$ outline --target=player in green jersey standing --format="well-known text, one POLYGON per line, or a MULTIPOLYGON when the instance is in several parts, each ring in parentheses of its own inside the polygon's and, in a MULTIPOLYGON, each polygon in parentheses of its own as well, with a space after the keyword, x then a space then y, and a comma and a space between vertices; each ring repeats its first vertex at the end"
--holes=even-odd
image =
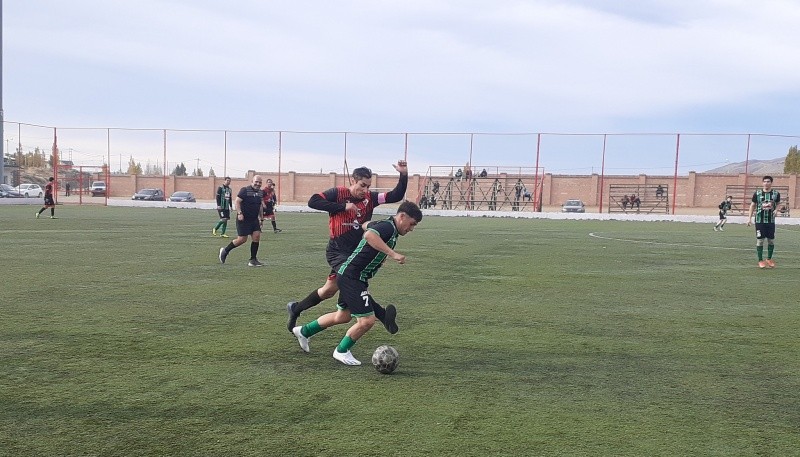
POLYGON ((775 231, 776 227, 775 221, 776 211, 780 202, 780 195, 778 191, 772 189, 773 181, 772 176, 764 176, 762 180, 762 189, 757 190, 753 195, 749 210, 747 225, 750 227, 755 213, 755 220, 756 236, 757 240, 756 247, 759 268, 775 268, 775 263, 773 260, 775 231), (767 258, 764 260, 764 242, 765 238, 767 242, 767 258))
POLYGON ((220 219, 216 225, 212 230, 212 236, 219 236, 224 238, 228 238, 228 235, 226 235, 227 223, 230 218, 230 210, 232 206, 232 192, 230 187, 231 179, 230 177, 225 177, 223 185, 219 186, 216 193, 216 208, 220 219))

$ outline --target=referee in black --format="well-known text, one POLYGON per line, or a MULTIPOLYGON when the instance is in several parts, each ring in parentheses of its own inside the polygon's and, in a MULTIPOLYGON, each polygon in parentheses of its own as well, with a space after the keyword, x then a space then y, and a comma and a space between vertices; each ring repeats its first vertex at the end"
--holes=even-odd
POLYGON ((235 200, 237 212, 236 222, 237 234, 238 236, 225 247, 219 249, 219 261, 224 264, 229 252, 247 241, 249 235, 251 238, 250 252, 251 256, 247 266, 256 267, 264 266, 257 258, 261 233, 261 225, 263 221, 263 192, 261 188, 264 179, 259 175, 254 175, 251 185, 241 188, 235 200))

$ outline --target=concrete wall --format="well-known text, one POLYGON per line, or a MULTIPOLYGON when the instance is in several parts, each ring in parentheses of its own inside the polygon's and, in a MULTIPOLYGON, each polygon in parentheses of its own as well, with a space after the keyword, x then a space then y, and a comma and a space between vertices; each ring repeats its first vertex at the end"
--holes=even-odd
MULTIPOLYGON (((688 176, 679 176, 676 181, 672 176, 651 176, 645 175, 621 176, 604 176, 602 183, 603 207, 607 207, 610 184, 668 186, 669 199, 681 208, 713 208, 724 198, 727 185, 745 185, 754 190, 761 186, 761 176, 732 175, 712 174, 700 174, 691 171, 688 176)), ((110 197, 127 198, 141 188, 163 188, 168 196, 177 190, 193 192, 199 200, 213 200, 217 188, 223 181, 222 177, 180 177, 174 176, 160 177, 128 175, 112 175, 110 179, 109 192, 110 197)), ((543 206, 559 206, 566 200, 572 198, 582 199, 589 206, 600 206, 601 179, 599 175, 561 175, 545 174, 542 183, 542 196, 543 206)), ((259 172, 265 178, 275 180, 280 202, 306 202, 312 194, 339 185, 345 185, 346 181, 341 174, 333 173, 316 174, 288 172, 279 177, 277 173, 259 172)), ((406 198, 417 201, 422 192, 426 179, 438 180, 443 189, 450 180, 450 176, 430 177, 411 175, 406 198)), ((774 185, 789 187, 788 200, 792 209, 798 208, 798 175, 775 175, 774 185)), ((520 175, 499 174, 480 179, 480 186, 490 186, 496 178, 500 181, 504 189, 512 189, 520 175)), ((398 174, 384 176, 374 175, 372 188, 376 190, 390 190, 397 184, 398 174)), ((236 189, 248 185, 256 172, 250 171, 247 178, 234 178, 230 187, 236 189)), ((527 187, 533 191, 534 176, 521 176, 527 187)))

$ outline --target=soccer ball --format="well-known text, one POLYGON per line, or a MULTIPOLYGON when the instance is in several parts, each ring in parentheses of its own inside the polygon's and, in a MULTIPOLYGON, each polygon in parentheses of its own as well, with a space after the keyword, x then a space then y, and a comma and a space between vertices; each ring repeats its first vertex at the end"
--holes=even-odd
POLYGON ((395 348, 387 345, 382 345, 376 349, 372 356, 372 363, 378 372, 385 374, 390 374, 396 369, 399 363, 399 354, 395 348))

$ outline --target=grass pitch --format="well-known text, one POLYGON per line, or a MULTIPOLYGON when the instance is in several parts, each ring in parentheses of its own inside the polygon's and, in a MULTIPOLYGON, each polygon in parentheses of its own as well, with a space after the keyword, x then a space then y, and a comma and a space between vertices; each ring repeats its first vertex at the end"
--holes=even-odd
MULTIPOLYGON (((259 255, 266 268, 247 268, 248 246, 237 248, 221 266, 216 251, 227 242, 209 235, 216 218, 213 211, 95 207, 58 207, 56 220, 32 218, 37 207, 1 207, 0 234, 3 270, 0 308, 0 455, 361 456, 564 456, 800 455, 800 309, 797 298, 800 228, 778 229, 775 270, 757 270, 752 228, 731 225, 715 234, 709 224, 567 221, 426 217, 414 232, 398 241, 398 251, 408 255, 408 264, 386 263, 370 287, 379 302, 397 304, 400 332, 393 336, 376 326, 352 350, 365 365, 348 368, 330 357, 346 327, 330 329, 311 339, 311 353, 304 354, 286 328, 285 302, 303 297, 324 282, 327 217, 323 214, 278 214, 282 234, 266 232, 259 255), (394 345, 402 357, 393 375, 379 375, 369 363, 370 353, 380 344, 394 345)), ((331 299, 301 316, 303 324, 334 307, 331 299)))

